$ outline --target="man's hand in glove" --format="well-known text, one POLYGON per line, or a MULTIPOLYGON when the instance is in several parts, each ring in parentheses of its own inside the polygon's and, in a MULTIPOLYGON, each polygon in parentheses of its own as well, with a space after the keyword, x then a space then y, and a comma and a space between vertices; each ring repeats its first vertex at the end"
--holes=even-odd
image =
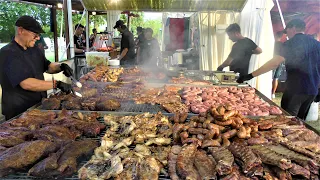
POLYGON ((251 73, 246 75, 242 75, 237 79, 237 83, 244 83, 242 82, 250 80, 254 77, 253 76, 251 73))
POLYGON ((73 75, 73 71, 71 67, 69 67, 66 63, 62 63, 60 66, 61 71, 63 71, 63 74, 67 77, 69 77, 73 75))
POLYGON ((72 84, 68 84, 60 81, 57 81, 56 87, 58 88, 63 92, 67 93, 67 94, 71 93, 72 86, 70 85, 72 84))
POLYGON ((223 66, 219 66, 217 69, 217 71, 223 71, 224 67, 223 66))

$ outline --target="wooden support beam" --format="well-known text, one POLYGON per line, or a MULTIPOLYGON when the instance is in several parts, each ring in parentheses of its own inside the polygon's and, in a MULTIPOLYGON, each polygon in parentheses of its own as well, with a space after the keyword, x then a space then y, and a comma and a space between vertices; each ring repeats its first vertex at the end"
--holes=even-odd
POLYGON ((59 56, 58 52, 59 54, 58 50, 59 50, 58 46, 58 42, 57 37, 58 37, 57 28, 57 7, 55 4, 52 8, 52 17, 53 23, 52 21, 53 25, 54 41, 54 46, 55 58, 55 62, 58 62, 59 60, 59 56))
POLYGON ((70 47, 67 47, 70 41, 69 32, 68 14, 67 0, 63 0, 63 4, 64 18, 65 32, 64 32, 66 40, 66 47, 68 48, 67 51, 67 59, 70 59, 71 58, 70 51, 70 47))

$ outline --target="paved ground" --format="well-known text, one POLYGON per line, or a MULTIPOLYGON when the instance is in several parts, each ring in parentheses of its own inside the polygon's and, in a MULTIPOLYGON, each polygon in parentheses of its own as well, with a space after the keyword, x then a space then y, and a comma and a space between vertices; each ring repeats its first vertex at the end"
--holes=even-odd
MULTIPOLYGON (((318 121, 307 121, 308 124, 316 129, 320 132, 320 105, 319 107, 319 116, 318 121)), ((280 106, 281 99, 282 97, 282 93, 278 93, 277 92, 276 97, 277 98, 273 99, 274 102, 280 106)))

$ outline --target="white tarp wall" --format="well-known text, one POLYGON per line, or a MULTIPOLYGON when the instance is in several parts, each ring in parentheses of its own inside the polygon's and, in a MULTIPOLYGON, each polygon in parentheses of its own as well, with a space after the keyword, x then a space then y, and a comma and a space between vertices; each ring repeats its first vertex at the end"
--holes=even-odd
MULTIPOLYGON (((240 18, 240 24, 242 35, 251 39, 260 47, 262 48, 263 53, 259 55, 253 55, 251 59, 249 69, 249 74, 255 70, 260 67, 273 57, 274 43, 274 38, 271 19, 270 12, 274 5, 272 0, 248 0, 247 3, 241 13, 240 18)), ((269 72, 251 80, 249 83, 251 86, 256 88, 262 93, 269 98, 271 98, 272 80, 272 71, 269 72)))
POLYGON ((112 28, 115 26, 117 20, 118 21, 120 18, 121 11, 110 10, 108 11, 107 12, 107 31, 116 31, 112 28))
POLYGON ((217 24, 221 24, 228 25, 234 23, 239 23, 239 17, 240 13, 231 11, 212 11, 210 12, 198 12, 196 15, 199 19, 200 44, 200 70, 216 70, 221 63, 227 58, 231 50, 233 43, 228 37, 224 30, 220 34, 220 32, 217 33, 215 28, 217 24))

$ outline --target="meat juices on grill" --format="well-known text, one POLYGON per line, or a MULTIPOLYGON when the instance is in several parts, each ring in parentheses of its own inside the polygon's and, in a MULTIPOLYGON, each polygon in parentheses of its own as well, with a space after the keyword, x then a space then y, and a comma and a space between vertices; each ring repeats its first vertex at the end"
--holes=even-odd
POLYGON ((245 146, 241 144, 233 142, 228 148, 234 156, 235 158, 239 160, 240 161, 238 161, 241 166, 242 169, 245 174, 253 174, 255 170, 255 168, 261 165, 262 163, 260 158, 256 156, 248 146, 245 146))
POLYGON ((217 163, 216 169, 217 173, 221 176, 230 174, 232 171, 234 161, 234 157, 230 151, 224 147, 209 147, 209 151, 212 155, 217 163))
POLYGON ((200 177, 195 167, 194 166, 195 154, 197 150, 197 145, 195 144, 189 144, 191 145, 186 145, 182 147, 182 149, 179 154, 177 158, 177 162, 176 166, 178 175, 183 179, 196 179, 194 180, 200 179, 200 177))
POLYGON ((202 150, 198 150, 195 155, 195 159, 194 163, 202 180, 212 180, 217 179, 216 172, 216 163, 214 159, 209 157, 206 153, 206 152, 202 150))
POLYGON ((46 141, 41 140, 37 140, 35 141, 27 142, 17 145, 6 150, 0 154, 0 177, 2 177, 17 171, 22 170, 28 167, 44 157, 45 157, 51 153, 55 152, 60 148, 61 144, 61 143, 46 141))

